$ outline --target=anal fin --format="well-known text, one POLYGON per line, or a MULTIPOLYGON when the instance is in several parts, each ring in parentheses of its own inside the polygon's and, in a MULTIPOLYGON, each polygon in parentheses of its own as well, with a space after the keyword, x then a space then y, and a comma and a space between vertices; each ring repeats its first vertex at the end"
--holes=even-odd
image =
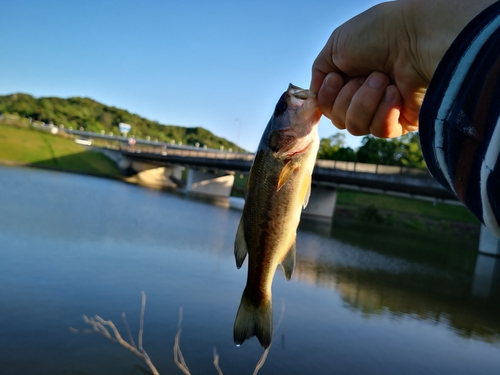
POLYGON ((295 240, 294 242, 288 251, 283 260, 281 263, 285 276, 287 280, 291 280, 290 279, 293 273, 295 267, 296 257, 296 247, 295 240))

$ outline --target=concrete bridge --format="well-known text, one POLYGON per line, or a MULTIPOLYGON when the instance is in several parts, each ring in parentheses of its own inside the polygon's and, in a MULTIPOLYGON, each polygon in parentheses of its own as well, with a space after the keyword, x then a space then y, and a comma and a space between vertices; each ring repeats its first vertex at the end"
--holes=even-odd
MULTIPOLYGON (((123 147, 119 150, 103 149, 99 151, 105 153, 130 175, 134 175, 138 182, 149 186, 181 188, 188 194, 229 197, 233 186, 235 174, 245 174, 249 172, 254 157, 253 153, 236 153, 185 146, 164 146, 160 147, 123 147)), ((436 202, 461 205, 454 195, 441 186, 426 170, 411 168, 326 160, 318 160, 314 169, 311 197, 308 205, 304 211, 305 215, 332 219, 334 213, 338 188, 349 189, 432 201, 436 202)), ((483 226, 481 230, 480 252, 500 256, 500 241, 483 226)))
MULTIPOLYGON (((411 168, 326 160, 318 160, 313 173, 313 183, 317 186, 331 187, 335 188, 340 187, 351 189, 398 195, 427 200, 456 202, 455 196, 444 188, 432 178, 426 170, 411 168)), ((156 166, 166 166, 181 165, 199 169, 231 173, 235 172, 248 173, 254 157, 254 153, 236 153, 213 150, 208 150, 191 147, 145 148, 122 147, 120 151, 123 157, 131 161, 147 163, 156 166)))

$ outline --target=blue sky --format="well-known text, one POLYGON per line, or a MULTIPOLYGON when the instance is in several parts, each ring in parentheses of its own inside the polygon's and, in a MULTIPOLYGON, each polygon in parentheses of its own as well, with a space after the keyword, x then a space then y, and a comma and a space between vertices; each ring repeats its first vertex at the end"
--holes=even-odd
MULTIPOLYGON (((89 97, 105 104, 122 108, 163 124, 204 127, 217 135, 238 143, 246 149, 254 152, 276 102, 289 83, 308 88, 312 63, 334 29, 343 22, 374 5, 377 1, 313 0, 306 1, 282 0, 227 1, 223 0, 201 1, 159 0, 155 1, 33 0, 3 0, 0 27, 0 95, 22 92, 36 96, 89 97)), ((319 127, 321 137, 328 137, 338 131, 324 118, 319 127)), ((348 145, 358 148, 361 138, 347 136, 348 145)))

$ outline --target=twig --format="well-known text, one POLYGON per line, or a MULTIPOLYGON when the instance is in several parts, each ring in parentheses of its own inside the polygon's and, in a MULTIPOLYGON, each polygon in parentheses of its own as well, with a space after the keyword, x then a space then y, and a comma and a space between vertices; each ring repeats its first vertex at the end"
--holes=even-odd
POLYGON ((139 351, 144 351, 142 344, 143 340, 144 317, 146 301, 146 295, 144 291, 141 291, 142 300, 141 301, 140 325, 140 327, 138 335, 138 343, 139 351))
MULTIPOLYGON (((257 375, 259 371, 263 366, 267 358, 268 354, 273 342, 273 340, 271 340, 271 342, 269 346, 264 352, 258 362, 253 373, 253 375, 257 375)), ((276 332, 277 332, 283 320, 285 309, 285 303, 283 298, 282 300, 282 305, 281 314, 275 329, 274 328, 274 333, 273 337, 276 336, 276 332)))
POLYGON ((266 349, 259 360, 254 370, 253 375, 257 375, 259 371, 263 366, 267 358, 271 346, 270 344, 268 348, 266 348, 266 349))
POLYGON ((219 366, 219 355, 217 353, 216 348, 214 345, 213 351, 214 363, 213 361, 214 366, 216 369, 219 375, 223 375, 223 373, 219 366))
MULTIPOLYGON (((142 294, 142 300, 140 324, 140 328, 138 340, 139 344, 139 348, 136 347, 132 338, 131 340, 132 344, 129 343, 122 338, 117 328, 111 320, 105 320, 96 314, 94 318, 88 318, 87 316, 83 315, 84 322, 90 325, 94 328, 94 331, 101 334, 111 341, 119 344, 134 353, 146 363, 154 375, 160 375, 159 373, 153 364, 149 356, 142 346, 142 337, 144 318, 145 304, 146 300, 144 291, 142 294), (106 326, 110 328, 114 335, 113 339, 106 326)), ((130 337, 131 338, 130 330, 128 328, 128 323, 126 324, 130 337)), ((123 318, 124 314, 122 314, 123 318)))
POLYGON ((131 343, 133 347, 137 349, 137 347, 134 340, 127 321, 125 312, 122 312, 122 318, 126 327, 128 336, 131 343))
MULTIPOLYGON (((111 320, 105 320, 96 314, 93 319, 83 315, 84 322, 92 326, 94 331, 102 335, 111 341, 119 344, 134 353, 146 363, 154 375, 159 375, 159 373, 153 364, 149 356, 143 347, 144 318, 146 302, 146 294, 141 292, 142 298, 140 318, 140 327, 138 335, 138 346, 135 345, 126 317, 125 313, 121 314, 129 337, 130 343, 123 339, 115 325, 111 320), (112 336, 106 327, 110 328, 114 336, 112 336)), ((182 331, 183 310, 180 306, 179 311, 178 330, 175 336, 173 349, 174 361, 178 368, 186 375, 191 375, 190 371, 184 358, 180 346, 180 339, 182 331)), ((272 344, 272 342, 264 352, 260 358, 254 370, 253 375, 257 375, 259 371, 265 363, 272 344)), ((219 365, 219 357, 215 346, 213 349, 213 364, 219 375, 224 375, 219 365)), ((285 311, 285 304, 283 299, 282 304, 281 314, 273 334, 274 337, 282 323, 285 311)), ((73 328, 72 330, 77 331, 73 328)))
POLYGON ((180 348, 180 338, 182 330, 181 328, 182 318, 182 314, 183 310, 180 306, 179 311, 178 330, 174 340, 174 345, 173 349, 174 357, 174 361, 178 368, 186 375, 191 375, 191 374, 187 365, 184 359, 182 352, 180 348))

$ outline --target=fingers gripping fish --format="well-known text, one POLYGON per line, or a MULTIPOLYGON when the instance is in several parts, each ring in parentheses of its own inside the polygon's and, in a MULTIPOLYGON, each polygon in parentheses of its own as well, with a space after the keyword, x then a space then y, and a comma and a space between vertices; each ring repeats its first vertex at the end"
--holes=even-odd
POLYGON ((273 326, 271 285, 278 264, 282 265, 287 281, 291 278, 295 264, 295 239, 302 208, 306 206, 310 195, 311 179, 319 145, 317 127, 321 114, 317 106, 316 97, 309 90, 305 90, 290 84, 287 91, 280 98, 262 137, 249 175, 246 200, 235 241, 235 250, 236 266, 240 268, 248 252, 248 271, 247 280, 234 325, 234 342, 239 345, 252 336, 256 336, 263 347, 267 348, 271 341, 273 326))

